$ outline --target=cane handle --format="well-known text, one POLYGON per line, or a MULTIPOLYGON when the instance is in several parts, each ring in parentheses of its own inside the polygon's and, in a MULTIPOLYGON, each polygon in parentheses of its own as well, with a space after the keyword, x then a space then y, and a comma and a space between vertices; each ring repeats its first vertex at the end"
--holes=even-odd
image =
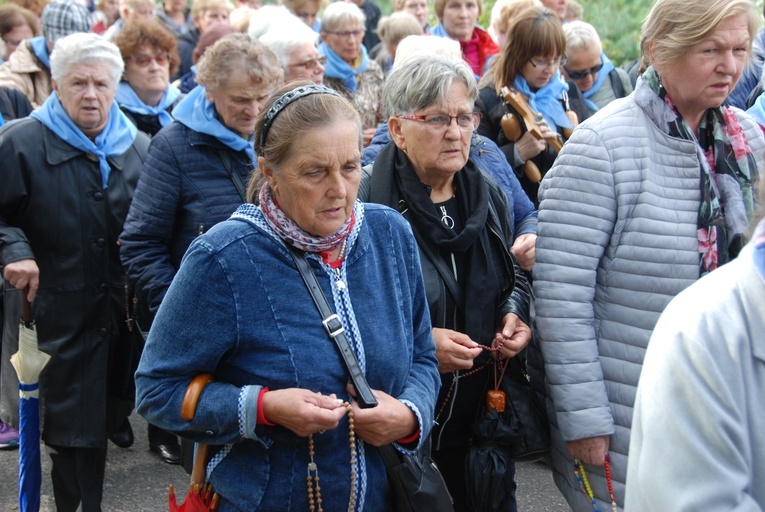
POLYGON ((187 421, 192 421, 194 418, 199 397, 204 387, 209 383, 214 381, 214 378, 212 374, 205 373, 197 376, 190 382, 185 392, 181 409, 181 418, 187 421))

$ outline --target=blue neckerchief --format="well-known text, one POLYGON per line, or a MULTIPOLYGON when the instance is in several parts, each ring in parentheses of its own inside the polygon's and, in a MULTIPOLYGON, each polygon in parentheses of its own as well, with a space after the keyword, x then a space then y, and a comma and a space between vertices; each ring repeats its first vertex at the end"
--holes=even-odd
MULTIPOLYGON (((452 38, 446 31, 441 22, 435 26, 430 28, 430 35, 440 37, 448 38, 452 38)), ((485 28, 481 25, 476 22, 475 27, 482 29, 485 28)))
POLYGON ((35 55, 44 66, 48 69, 50 69, 50 57, 47 46, 47 43, 44 36, 38 36, 33 38, 29 39, 30 47, 35 55))
POLYGON ((593 84, 593 86, 587 91, 583 93, 587 106, 594 112, 599 110, 598 106, 588 98, 597 92, 600 88, 605 80, 609 78, 609 75, 615 68, 613 64, 603 51, 601 53, 600 58, 603 64, 603 66, 599 72, 598 77, 593 84))
POLYGON ((215 107, 206 97, 206 89, 200 84, 187 94, 174 108, 173 113, 175 120, 195 131, 212 136, 225 145, 236 151, 245 151, 253 163, 253 167, 258 168, 251 133, 249 139, 245 139, 225 126, 219 121, 215 107))
POLYGON ((557 132, 559 127, 566 128, 573 128, 573 123, 569 120, 561 103, 563 91, 568 91, 568 84, 561 80, 560 71, 557 71, 548 84, 541 88, 535 92, 531 91, 525 79, 519 74, 515 77, 514 86, 527 99, 530 106, 535 112, 541 113, 548 125, 552 130, 557 132))
POLYGON ((360 50, 362 58, 361 63, 357 69, 354 69, 332 50, 326 43, 322 42, 318 49, 319 53, 327 57, 324 74, 327 77, 340 79, 344 87, 355 94, 358 84, 355 76, 367 70, 369 61, 367 50, 362 44, 360 50))
POLYGON ((118 85, 115 97, 115 101, 124 109, 137 114, 158 116, 159 123, 162 127, 166 126, 172 122, 173 118, 166 110, 177 100, 181 93, 175 86, 168 85, 158 105, 154 107, 145 104, 138 96, 131 86, 126 82, 122 82, 118 85))
POLYGON ((746 112, 748 114, 761 126, 765 126, 765 100, 763 99, 763 95, 760 95, 755 102, 746 112))
POLYGON ((3 126, 5 123, 4 117, 0 116, 0 126, 3 126))
POLYGON ((64 109, 59 100, 56 92, 52 92, 40 108, 32 113, 30 117, 37 119, 65 142, 77 149, 87 153, 97 155, 102 178, 102 185, 105 190, 108 184, 108 177, 111 169, 106 158, 122 155, 130 148, 136 137, 137 129, 120 110, 116 102, 112 102, 108 115, 108 121, 106 125, 94 140, 89 139, 75 124, 64 109))

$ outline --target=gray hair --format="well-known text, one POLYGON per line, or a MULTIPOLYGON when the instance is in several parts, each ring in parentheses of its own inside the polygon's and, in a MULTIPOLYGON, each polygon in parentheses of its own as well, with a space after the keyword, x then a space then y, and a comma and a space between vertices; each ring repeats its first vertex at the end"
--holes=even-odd
POLYGON ((330 4, 324 11, 322 15, 321 28, 321 32, 328 32, 336 30, 350 23, 357 24, 365 30, 366 18, 360 8, 354 4, 349 2, 338 1, 330 4))
POLYGON ((263 6, 257 10, 257 15, 250 17, 247 33, 252 39, 259 39, 269 32, 274 25, 281 24, 286 19, 295 18, 301 23, 300 19, 291 14, 288 10, 281 6, 268 4, 263 6))
POLYGON ((50 57, 51 77, 60 84, 74 66, 81 64, 96 65, 106 65, 115 85, 119 82, 124 70, 124 64, 120 51, 117 46, 98 35, 93 33, 75 33, 57 40, 50 57))
POLYGON ((470 67, 461 59, 438 56, 417 55, 409 58, 399 66, 395 66, 391 72, 383 88, 383 100, 388 116, 411 114, 424 109, 432 105, 446 100, 451 85, 457 80, 462 82, 467 88, 471 102, 475 102, 478 96, 478 90, 474 75, 470 67))
POLYGON ((602 46, 600 38, 595 27, 588 23, 583 21, 578 20, 567 23, 563 25, 563 30, 566 40, 566 51, 570 54, 575 51, 586 50, 597 48, 602 52, 602 46))
POLYGON ((272 24, 267 33, 262 36, 259 40, 275 53, 286 74, 288 72, 287 67, 291 54, 307 44, 311 44, 315 46, 319 37, 317 33, 296 17, 289 15, 291 19, 287 18, 272 24))

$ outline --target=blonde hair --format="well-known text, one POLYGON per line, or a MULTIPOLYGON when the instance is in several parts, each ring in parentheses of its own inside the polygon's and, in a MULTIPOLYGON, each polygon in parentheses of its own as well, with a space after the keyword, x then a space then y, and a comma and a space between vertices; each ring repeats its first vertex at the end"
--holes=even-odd
POLYGON ((510 25, 514 18, 522 11, 531 8, 541 8, 543 5, 540 0, 498 0, 492 9, 490 19, 489 32, 496 41, 504 40, 510 25))
POLYGON ((695 0, 691 8, 686 0, 656 0, 642 26, 641 55, 657 68, 675 65, 683 59, 691 47, 708 39, 717 29, 724 20, 733 16, 744 15, 747 19, 750 42, 749 50, 751 54, 751 42, 760 24, 760 15, 750 0, 695 0))
POLYGON ((396 12, 388 16, 382 17, 379 22, 377 28, 377 33, 381 41, 386 45, 397 44, 407 36, 423 34, 423 30, 416 18, 406 12, 396 12))
MULTIPOLYGON (((446 5, 450 0, 435 0, 433 5, 435 14, 439 20, 443 20, 443 15, 446 5)), ((484 8, 483 0, 475 0, 477 4, 478 10, 478 19, 483 15, 484 8)))
POLYGON ((192 15, 194 19, 201 18, 206 11, 217 9, 224 9, 229 13, 233 10, 233 6, 228 0, 192 0, 191 9, 192 15))

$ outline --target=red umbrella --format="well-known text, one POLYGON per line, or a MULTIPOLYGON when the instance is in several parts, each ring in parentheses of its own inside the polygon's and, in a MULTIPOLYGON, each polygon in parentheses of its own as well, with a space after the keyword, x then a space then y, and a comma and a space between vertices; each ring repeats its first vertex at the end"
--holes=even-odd
MULTIPOLYGON (((186 497, 182 504, 178 505, 172 484, 169 488, 168 500, 169 512, 209 512, 217 510, 219 497, 213 490, 211 484, 205 483, 205 469, 209 456, 209 446, 204 444, 197 444, 197 448, 191 478, 191 484, 186 497)), ((199 397, 205 385, 215 380, 211 374, 201 374, 194 378, 188 386, 182 402, 181 417, 189 422, 194 418, 199 397)))

